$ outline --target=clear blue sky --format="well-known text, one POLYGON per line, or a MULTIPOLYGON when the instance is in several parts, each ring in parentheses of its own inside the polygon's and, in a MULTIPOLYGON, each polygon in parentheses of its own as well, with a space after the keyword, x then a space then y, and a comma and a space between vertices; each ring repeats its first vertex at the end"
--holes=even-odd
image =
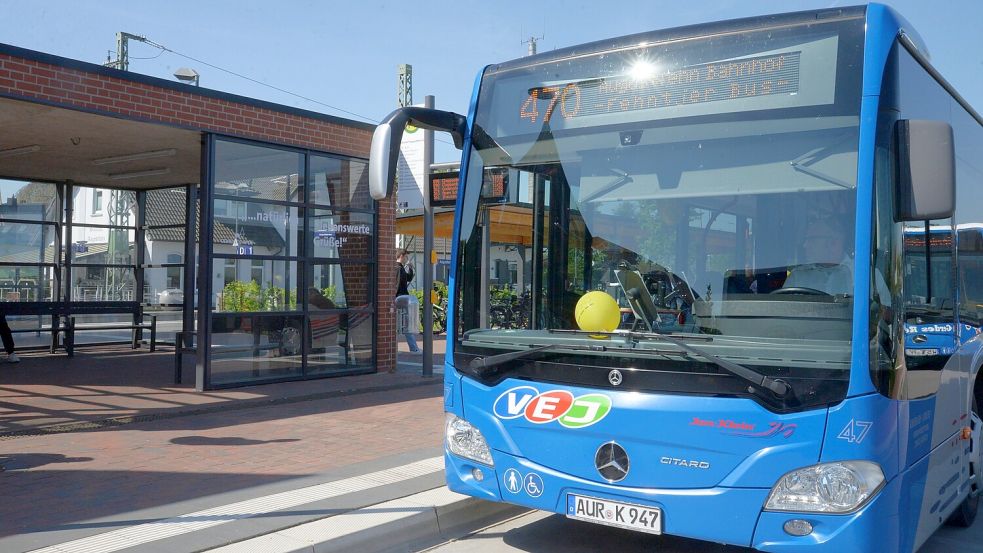
MULTIPOLYGON (((0 42, 89 62, 102 63, 115 47, 115 32, 122 31, 142 35, 177 52, 376 121, 395 108, 398 64, 413 64, 415 101, 433 93, 438 108, 466 112, 475 74, 485 65, 525 55, 524 36, 543 36, 540 51, 637 32, 747 16, 855 4, 825 0, 587 1, 451 0, 406 2, 363 0, 337 2, 294 0, 266 1, 169 0, 154 2, 108 0, 100 2, 0 0, 0 42)), ((885 0, 913 24, 928 45, 935 66, 978 111, 983 111, 983 0, 885 0)), ((271 89, 169 53, 161 53, 147 44, 130 43, 130 71, 170 79, 177 68, 192 67, 201 74, 201 86, 353 119, 357 117, 271 89)), ((455 150, 439 144, 436 161, 456 160, 455 150)))

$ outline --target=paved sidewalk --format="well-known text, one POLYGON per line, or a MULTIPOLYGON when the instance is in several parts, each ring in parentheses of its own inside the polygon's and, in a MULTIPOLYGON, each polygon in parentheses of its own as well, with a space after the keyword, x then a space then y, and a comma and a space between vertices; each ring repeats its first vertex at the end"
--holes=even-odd
MULTIPOLYGON (((422 354, 418 353, 410 353, 404 338, 399 335, 397 345, 397 368, 396 372, 400 374, 409 374, 422 375, 422 354)), ((446 335, 442 335, 434 336, 433 347, 433 373, 439 378, 443 373, 445 358, 446 335)), ((422 350, 423 344, 423 339, 422 335, 416 335, 418 345, 422 350)))
MULTIPOLYGON (((0 504, 0 552, 26 551, 157 520, 314 485, 440 456, 443 426, 441 378, 427 379, 405 372, 366 375, 229 390, 217 393, 196 394, 188 387, 142 385, 121 391, 111 382, 100 381, 91 365, 74 364, 74 377, 50 384, 32 384, 26 373, 58 370, 44 367, 51 356, 27 354, 23 363, 0 374, 0 430, 9 434, 0 438, 0 486, 5 498, 0 504), (120 422, 143 421, 99 428, 107 416, 120 422), (8 435, 23 430, 50 432, 42 435, 8 435)), ((211 547, 351 509, 441 486, 443 476, 438 473, 408 479, 401 487, 340 499, 333 503, 280 513, 263 521, 224 525, 207 536, 211 547), (240 535, 229 532, 235 526, 240 535)), ((99 366, 118 364, 137 372, 161 355, 170 360, 173 353, 126 355, 129 350, 100 352, 94 349, 72 361, 100 359, 99 366)), ((194 551, 196 546, 187 541, 161 550, 194 551)))
POLYGON ((424 383, 409 364, 396 374, 376 374, 264 385, 198 393, 193 388, 193 362, 186 363, 183 385, 173 385, 173 350, 152 353, 123 346, 101 346, 77 350, 75 358, 38 351, 22 353, 20 364, 0 364, 0 437, 20 434, 69 431, 186 414, 344 394, 352 390, 370 388, 396 388, 424 383))

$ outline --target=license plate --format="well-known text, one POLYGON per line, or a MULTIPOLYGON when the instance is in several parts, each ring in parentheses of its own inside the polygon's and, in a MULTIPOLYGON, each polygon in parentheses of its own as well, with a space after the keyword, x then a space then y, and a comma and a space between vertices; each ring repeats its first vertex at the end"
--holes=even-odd
POLYGON ((909 356, 933 356, 939 354, 939 349, 906 349, 905 353, 909 356))
POLYGON ((567 517, 572 519, 583 520, 600 524, 656 534, 662 534, 662 521, 660 509, 573 494, 567 494, 567 517))

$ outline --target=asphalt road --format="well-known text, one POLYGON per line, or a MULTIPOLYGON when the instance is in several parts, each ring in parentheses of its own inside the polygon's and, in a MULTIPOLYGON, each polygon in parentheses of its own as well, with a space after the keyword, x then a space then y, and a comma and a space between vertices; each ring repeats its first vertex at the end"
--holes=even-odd
MULTIPOLYGON (((670 536, 658 536, 612 528, 568 519, 562 516, 536 511, 485 529, 463 539, 438 546, 427 551, 431 553, 477 553, 526 552, 531 553, 561 551, 565 553, 591 553, 599 551, 617 551, 621 553, 637 553, 657 551, 661 553, 749 553, 752 549, 731 547, 670 536)), ((983 514, 970 529, 942 527, 917 553, 980 553, 983 549, 983 514)))

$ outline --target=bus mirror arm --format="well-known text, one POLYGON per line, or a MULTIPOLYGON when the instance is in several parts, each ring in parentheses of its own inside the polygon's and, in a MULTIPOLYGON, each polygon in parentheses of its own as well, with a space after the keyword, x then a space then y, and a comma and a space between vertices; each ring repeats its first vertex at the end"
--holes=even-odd
POLYGON ((370 194, 374 200, 383 200, 392 194, 401 141, 403 132, 408 124, 424 129, 449 132, 453 138, 455 147, 462 149, 467 126, 466 118, 457 113, 415 106, 398 108, 389 114, 375 129, 370 146, 369 181, 370 194))

